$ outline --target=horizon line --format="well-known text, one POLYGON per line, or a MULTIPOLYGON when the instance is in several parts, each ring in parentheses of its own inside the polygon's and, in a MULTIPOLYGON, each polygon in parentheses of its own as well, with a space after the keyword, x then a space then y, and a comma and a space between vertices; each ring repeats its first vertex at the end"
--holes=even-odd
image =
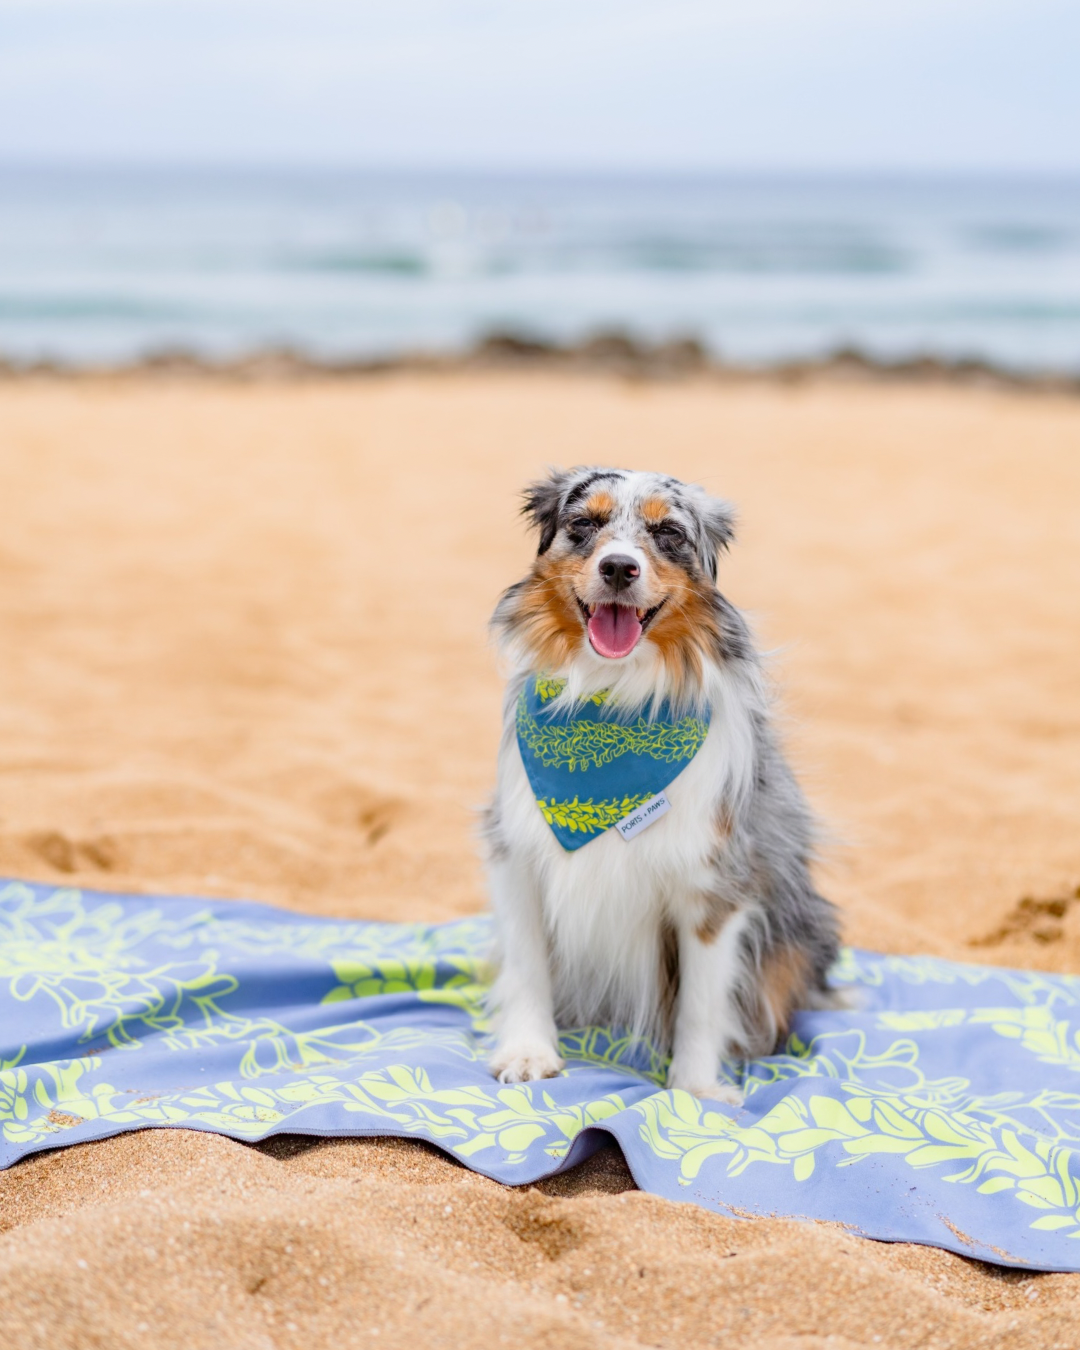
POLYGON ((1080 183, 1080 165, 1054 168, 1025 166, 917 166, 823 165, 806 166, 718 164, 676 165, 559 164, 552 162, 525 165, 494 162, 426 163, 422 161, 388 162, 341 159, 315 160, 251 158, 144 157, 130 156, 11 156, 0 153, 0 172, 102 173, 224 173, 349 174, 377 177, 467 177, 497 179, 636 180, 707 181, 711 180, 876 182, 880 183, 1025 181, 1050 184, 1080 183))

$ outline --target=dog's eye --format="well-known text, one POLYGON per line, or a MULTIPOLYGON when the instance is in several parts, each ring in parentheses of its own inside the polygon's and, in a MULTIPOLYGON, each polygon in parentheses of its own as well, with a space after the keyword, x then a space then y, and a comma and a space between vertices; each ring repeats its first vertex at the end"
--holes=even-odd
POLYGON ((652 527, 651 532, 660 547, 670 549, 677 549, 686 543, 686 534, 678 525, 670 521, 663 521, 652 527))
POLYGON ((585 538, 598 528, 597 522, 588 517, 577 517, 568 522, 567 529, 572 536, 579 539, 585 538))

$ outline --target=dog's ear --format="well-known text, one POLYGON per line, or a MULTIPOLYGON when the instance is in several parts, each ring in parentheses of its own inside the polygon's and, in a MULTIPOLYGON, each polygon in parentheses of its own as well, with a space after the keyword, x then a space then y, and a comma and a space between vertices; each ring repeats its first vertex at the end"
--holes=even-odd
POLYGON ((735 510, 730 504, 717 498, 704 496, 699 505, 703 539, 702 559, 705 571, 716 581, 719 556, 728 548, 735 538, 735 510))
POLYGON ((563 494, 570 475, 564 471, 552 469, 548 478, 529 484, 523 494, 522 513, 530 518, 532 524, 538 528, 540 533, 538 556, 542 555, 551 547, 558 529, 558 521, 563 494))

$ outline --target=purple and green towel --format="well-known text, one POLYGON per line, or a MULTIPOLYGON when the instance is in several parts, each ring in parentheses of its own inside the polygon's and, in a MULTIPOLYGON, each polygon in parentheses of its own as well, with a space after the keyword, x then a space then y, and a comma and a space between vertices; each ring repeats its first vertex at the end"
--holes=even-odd
POLYGON ((854 1011, 800 1013, 781 1053, 728 1069, 746 1090, 745 1107, 736 1109, 664 1089, 664 1058, 612 1028, 578 1028, 561 1037, 568 1068, 557 1078, 520 1086, 499 1085, 485 1067, 489 1038, 482 1013, 491 930, 484 917, 431 926, 319 920, 255 903, 122 895, 0 881, 0 1167, 40 1150, 144 1128, 178 1126, 254 1141, 281 1132, 321 1135, 392 1135, 426 1139, 478 1172, 512 1185, 531 1182, 579 1163, 610 1137, 616 1139, 640 1188, 721 1212, 839 1221, 868 1238, 930 1244, 999 1264, 1080 1272, 1080 978, 845 950, 832 981, 858 991, 854 1011))

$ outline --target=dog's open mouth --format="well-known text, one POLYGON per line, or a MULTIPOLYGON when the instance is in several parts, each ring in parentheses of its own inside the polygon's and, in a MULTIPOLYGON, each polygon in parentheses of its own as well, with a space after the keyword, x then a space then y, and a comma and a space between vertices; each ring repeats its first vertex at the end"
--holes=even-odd
POLYGON ((586 622, 590 642, 594 650, 604 658, 617 659, 630 654, 667 599, 647 610, 636 609, 629 606, 611 603, 600 604, 590 607, 579 599, 578 602, 586 622))

